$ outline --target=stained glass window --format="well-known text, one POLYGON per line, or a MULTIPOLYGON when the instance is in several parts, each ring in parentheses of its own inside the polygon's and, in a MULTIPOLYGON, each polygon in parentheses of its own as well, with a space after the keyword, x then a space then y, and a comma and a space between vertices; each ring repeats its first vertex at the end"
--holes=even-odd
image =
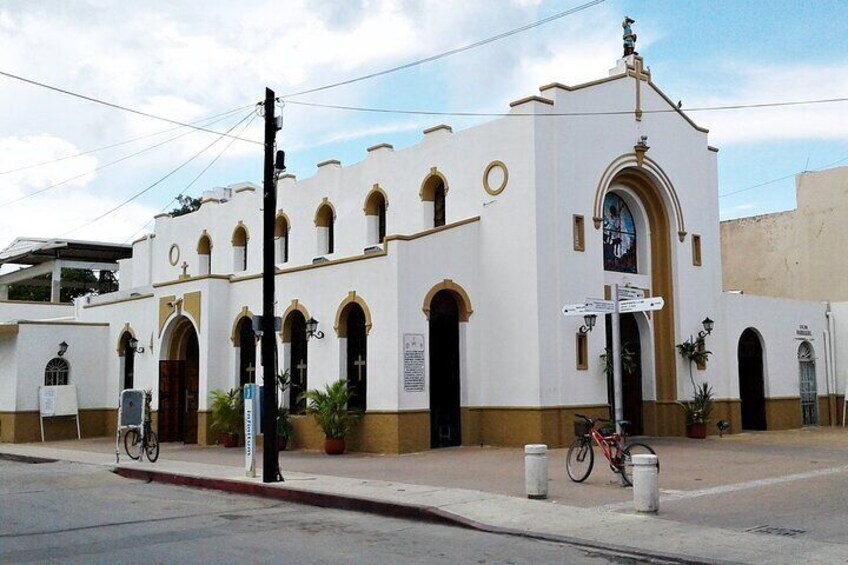
POLYGON ((637 236, 633 217, 626 203, 617 194, 609 193, 604 197, 603 234, 604 270, 627 273, 637 273, 637 236))

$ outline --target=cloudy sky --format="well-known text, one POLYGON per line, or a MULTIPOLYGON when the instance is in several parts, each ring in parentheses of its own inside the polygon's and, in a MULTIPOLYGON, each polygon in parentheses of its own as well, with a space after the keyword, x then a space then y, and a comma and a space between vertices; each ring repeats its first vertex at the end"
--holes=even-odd
MULTIPOLYGON (((226 2, 150 1, 142 3, 101 0, 0 0, 0 71, 183 122, 198 122, 251 140, 262 139, 261 122, 249 107, 263 97, 266 84, 283 95, 367 74, 467 44, 583 4, 587 0, 294 0, 226 2)), ((536 92, 539 85, 557 81, 572 85, 604 76, 620 55, 621 19, 626 13, 637 20, 638 48, 658 85, 685 108, 848 97, 848 54, 844 48, 848 3, 843 0, 608 0, 578 13, 485 46, 393 74, 290 99, 328 104, 441 111, 503 112, 510 101, 536 92)), ((200 194, 205 188, 261 179, 262 146, 170 125, 0 76, 0 249, 19 236, 128 241, 141 234, 154 214, 169 208, 176 193, 200 194), (124 206, 107 213, 198 154, 192 161, 124 206), (112 148, 45 165, 31 166, 115 144, 112 148), (220 155, 198 180, 191 182, 220 155)), ((848 164, 848 102, 806 106, 691 113, 696 122, 710 129, 710 143, 719 147, 720 200, 723 219, 793 208, 795 172, 848 164)), ((284 108, 285 126, 278 143, 287 150, 289 172, 303 178, 314 174, 316 162, 335 157, 347 165, 365 158, 365 147, 385 141, 401 148, 421 141, 421 129, 444 122, 462 130, 483 119, 359 113, 286 104, 284 108)))

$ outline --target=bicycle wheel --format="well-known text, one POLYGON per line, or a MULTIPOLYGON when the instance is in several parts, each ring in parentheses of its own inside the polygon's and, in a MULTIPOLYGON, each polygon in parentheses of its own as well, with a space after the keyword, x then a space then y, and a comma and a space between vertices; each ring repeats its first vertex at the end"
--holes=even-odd
POLYGON ((159 456, 160 448, 157 434, 151 430, 148 433, 146 440, 145 452, 147 457, 150 462, 156 462, 159 456))
POLYGON ((578 438, 571 445, 567 453, 566 464, 566 470, 570 479, 575 482, 582 482, 588 477, 592 470, 594 461, 594 456, 591 443, 587 440, 578 438))
POLYGON ((625 482, 628 486, 632 486, 633 482, 633 474, 632 455, 655 454, 655 451, 649 446, 645 444, 636 442, 638 443, 632 443, 625 447, 622 453, 622 462, 618 472, 621 472, 625 482))
POLYGON ((130 429, 124 436, 124 445, 127 455, 134 460, 139 460, 141 457, 141 451, 142 447, 141 436, 138 430, 134 429, 130 429))

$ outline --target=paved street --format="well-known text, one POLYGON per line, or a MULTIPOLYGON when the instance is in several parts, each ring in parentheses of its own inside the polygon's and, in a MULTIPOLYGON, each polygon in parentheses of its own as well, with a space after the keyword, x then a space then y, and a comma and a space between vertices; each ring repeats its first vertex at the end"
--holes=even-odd
POLYGON ((99 466, 60 462, 35 464, 0 459, 0 563, 48 562, 77 563, 230 563, 239 562, 314 563, 570 563, 582 564, 633 563, 631 558, 582 550, 573 546, 457 528, 279 502, 260 498, 122 479, 99 466))

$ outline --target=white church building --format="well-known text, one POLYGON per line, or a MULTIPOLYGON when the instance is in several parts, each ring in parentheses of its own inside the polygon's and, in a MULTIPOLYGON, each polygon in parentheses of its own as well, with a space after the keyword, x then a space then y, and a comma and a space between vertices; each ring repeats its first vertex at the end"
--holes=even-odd
MULTIPOLYGON (((711 384, 717 397, 713 420, 728 419, 733 431, 834 423, 832 406, 844 392, 844 375, 836 375, 832 323, 823 304, 722 292, 716 149, 708 144, 708 134, 654 84, 640 57, 630 55, 600 80, 575 86, 553 83, 510 105, 510 115, 458 132, 443 124, 425 130, 422 143, 398 151, 386 143, 369 147, 363 161, 345 166, 334 160, 318 163, 315 176, 300 180, 288 174, 279 179, 275 250, 280 369, 290 371, 296 447, 318 448, 323 438, 309 416, 298 415, 297 392, 346 378, 364 417, 347 444, 355 450, 397 454, 453 445, 569 445, 575 413, 609 417, 612 391, 603 367, 610 323, 600 315, 593 330, 587 332, 582 317, 564 317, 562 306, 610 296, 612 285, 630 286, 665 301, 662 310, 621 315, 621 339, 636 363, 624 376, 624 415, 645 435, 684 435, 684 413, 678 402, 692 396, 691 379, 711 384), (698 337, 704 318, 715 320, 714 330, 702 339, 711 356, 706 364, 690 367, 675 345, 698 337), (318 320, 317 332, 306 330, 309 319, 318 320)), ((32 441, 38 438, 38 388, 49 378, 77 386, 84 435, 113 435, 119 391, 126 387, 151 388, 161 440, 214 444, 209 414, 209 392, 263 379, 250 317, 261 312, 261 188, 248 183, 207 191, 199 210, 182 216, 158 215, 153 232, 132 244, 132 258, 120 260, 120 291, 77 299, 74 307, 0 302, 0 441, 32 441), (57 345, 63 341, 67 349, 56 373, 57 345)), ((47 435, 68 435, 70 427, 57 422, 47 435)))

